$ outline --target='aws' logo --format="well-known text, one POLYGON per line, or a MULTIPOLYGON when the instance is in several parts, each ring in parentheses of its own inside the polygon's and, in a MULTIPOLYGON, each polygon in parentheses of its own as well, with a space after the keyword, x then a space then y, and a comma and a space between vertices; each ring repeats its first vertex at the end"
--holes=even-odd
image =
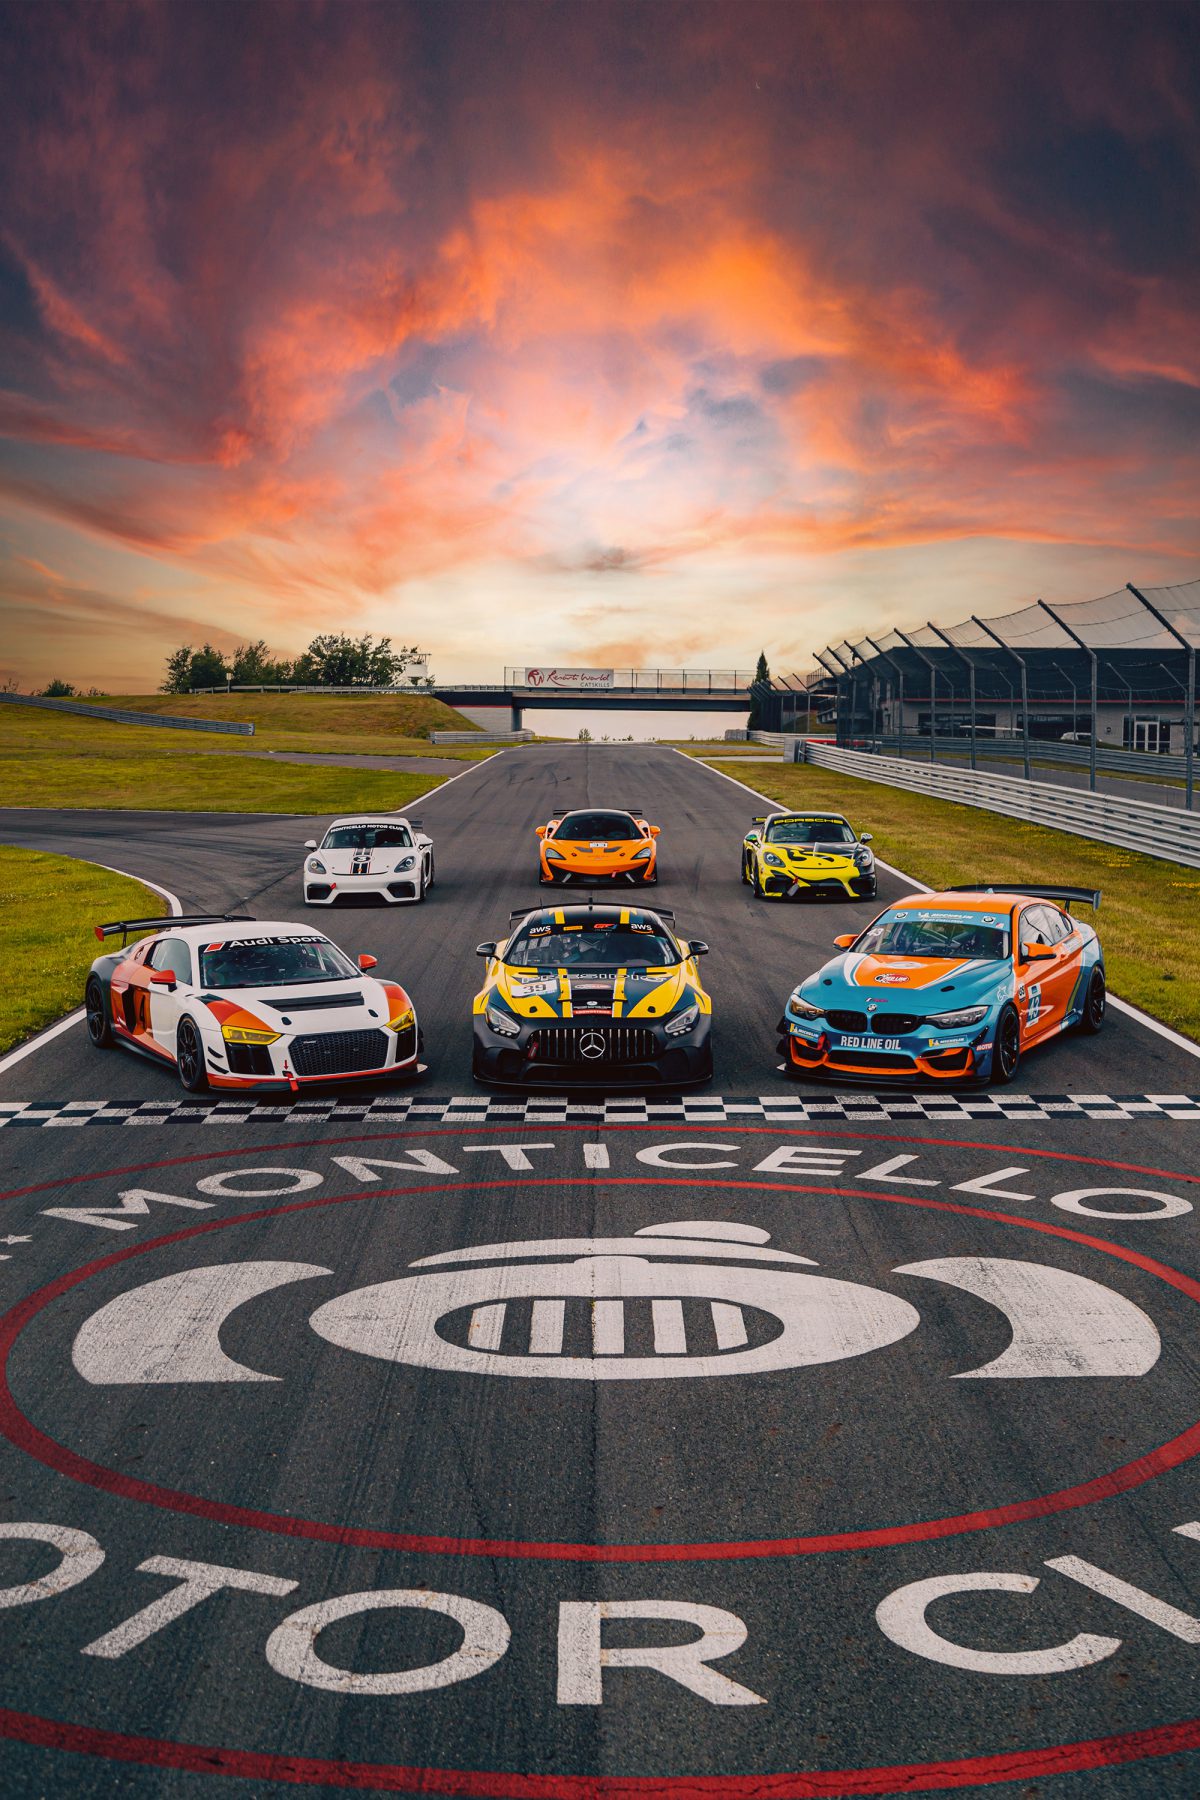
MULTIPOLYGON (((595 1381, 690 1379, 797 1369, 859 1357, 891 1346, 917 1330, 922 1317, 911 1301, 883 1289, 817 1273, 811 1258, 769 1247, 770 1233, 742 1224, 688 1221, 646 1226, 629 1237, 528 1240, 469 1247, 420 1258, 401 1276, 335 1296, 316 1308, 308 1323, 326 1342, 365 1357, 460 1375, 595 1381)), ((1141 1376, 1156 1364, 1161 1348, 1156 1328, 1140 1307, 1097 1281, 1048 1265, 1006 1258, 958 1256, 900 1265, 892 1275, 950 1284, 1004 1312, 1012 1337, 1002 1353, 956 1379, 1141 1376)), ((97 1385, 281 1380, 228 1357, 220 1345, 220 1327, 237 1307, 285 1283, 331 1276, 327 1268, 302 1263, 253 1261, 192 1269, 143 1284, 101 1307, 80 1328, 72 1350, 76 1369, 97 1385)))

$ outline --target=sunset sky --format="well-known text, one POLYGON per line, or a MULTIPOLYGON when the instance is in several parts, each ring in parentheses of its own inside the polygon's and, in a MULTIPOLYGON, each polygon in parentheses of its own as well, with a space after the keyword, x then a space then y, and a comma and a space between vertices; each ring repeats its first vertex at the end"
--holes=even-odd
POLYGON ((1200 49, 1194 5, 702 0, 443 0, 443 4, 99 3, 0 6, 0 674, 37 686, 56 675, 116 692, 154 688, 173 645, 261 638, 292 653, 320 629, 374 630, 429 649, 438 676, 480 681, 527 660, 745 667, 764 646, 777 670, 811 667, 813 649, 847 632, 1194 577, 1200 560, 1200 49))

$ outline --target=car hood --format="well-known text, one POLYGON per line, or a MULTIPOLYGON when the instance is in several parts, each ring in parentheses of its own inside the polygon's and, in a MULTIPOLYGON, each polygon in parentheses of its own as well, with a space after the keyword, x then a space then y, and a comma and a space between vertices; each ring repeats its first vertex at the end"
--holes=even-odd
POLYGON ((640 836, 627 840, 611 840, 601 843, 565 841, 557 839, 545 840, 545 847, 563 855, 564 860, 586 862, 616 858, 627 858, 649 845, 652 840, 640 836))
POLYGON ((854 860, 854 845, 783 846, 771 844, 761 847, 763 854, 776 856, 783 860, 787 867, 832 867, 854 860))
POLYGON ((832 960, 802 987, 805 998, 822 1007, 841 1006, 861 1009, 872 1000, 881 1008, 893 1006, 902 997, 921 1014, 943 1012, 988 1000, 1012 975, 1007 961, 925 959, 890 956, 876 957, 850 952, 832 960))
POLYGON ((233 989, 222 992, 207 992, 200 997, 222 1026, 240 1026, 253 1029, 256 1021, 270 1030, 309 1033, 368 1029, 384 1026, 405 1008, 404 992, 396 984, 365 978, 357 982, 350 980, 254 989, 233 989))
POLYGON ((617 1017, 650 1022, 664 1018, 703 993, 687 963, 657 970, 619 968, 583 971, 551 970, 523 971, 502 965, 492 991, 508 1002, 510 1010, 519 1018, 555 1020, 617 1017))
POLYGON ((309 854, 323 863, 327 872, 341 876, 390 873, 405 857, 414 857, 413 868, 418 851, 416 847, 408 849, 394 845, 383 849, 379 848, 368 851, 341 850, 317 851, 309 854))

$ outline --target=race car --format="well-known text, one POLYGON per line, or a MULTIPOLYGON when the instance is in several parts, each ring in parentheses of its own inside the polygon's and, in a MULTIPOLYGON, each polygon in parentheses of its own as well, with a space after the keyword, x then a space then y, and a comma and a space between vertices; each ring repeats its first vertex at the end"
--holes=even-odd
POLYGON ((755 818, 742 843, 742 879, 759 899, 779 899, 814 893, 847 898, 873 898, 877 893, 877 880, 870 832, 856 837, 848 821, 840 814, 811 812, 783 812, 755 818))
POLYGON ((874 1082, 926 1080, 1007 1084, 1015 1078, 1023 1052, 1073 1027, 1090 1034, 1101 1030, 1107 1005, 1103 952, 1093 927, 1070 916, 1072 901, 1099 907, 1101 892, 1088 889, 990 884, 908 897, 884 909, 863 932, 835 938, 840 954, 794 988, 778 1026, 786 1070, 794 1076, 828 1075, 874 1082))
POLYGON ((94 927, 98 940, 122 933, 122 947, 94 960, 85 987, 86 1024, 91 1043, 99 1049, 119 1044, 176 1071, 184 1089, 193 1093, 206 1089, 297 1091, 313 1083, 412 1076, 419 1073, 420 1033, 412 1001, 401 985, 370 975, 377 959, 361 954, 355 963, 328 938, 307 926, 228 915, 198 915, 173 918, 117 921, 94 927), (154 933, 130 947, 126 939, 137 931, 154 933))
POLYGON ((516 1085, 584 1083, 606 1087, 696 1083, 712 1075, 711 1003, 697 972, 697 959, 708 952, 706 943, 676 937, 672 912, 587 904, 513 912, 506 941, 479 944, 477 953, 487 959, 486 980, 474 1003, 473 1073, 479 1080, 516 1085))
POLYGON ((362 898, 388 905, 423 901, 434 880, 433 841, 421 831, 421 821, 386 814, 345 817, 333 820, 320 843, 308 839, 302 879, 305 905, 334 905, 340 902, 362 898))
POLYGON ((657 844, 660 828, 648 824, 638 808, 616 809, 587 807, 557 815, 535 829, 541 842, 539 872, 543 885, 623 883, 633 885, 651 885, 658 881, 657 844))

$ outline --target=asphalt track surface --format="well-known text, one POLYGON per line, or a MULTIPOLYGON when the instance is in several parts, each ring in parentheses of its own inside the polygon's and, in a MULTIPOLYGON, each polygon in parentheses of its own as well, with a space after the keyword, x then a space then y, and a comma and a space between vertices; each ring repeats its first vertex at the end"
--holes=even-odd
MULTIPOLYGON (((438 884, 425 906, 308 915, 411 987, 425 1028, 430 1073, 411 1093, 339 1095, 329 1106, 188 1110, 164 1073, 66 1032, 0 1075, 0 1304, 0 1794, 260 1797, 305 1790, 664 1800, 944 1792, 1031 1796, 1195 1796, 1200 1790, 1200 1414, 1197 1214, 1200 1066, 1187 1051, 1116 1013, 1097 1040, 1062 1042, 1027 1059, 1011 1099, 912 1104, 789 1086, 775 1068, 773 1025, 787 990, 870 905, 761 905, 738 882, 738 847, 753 797, 690 759, 647 746, 527 747, 470 768, 420 806, 437 848, 438 884), (595 1096, 479 1104, 467 1074, 476 941, 502 934, 510 907, 539 900, 532 827, 560 805, 638 803, 663 828, 660 902, 709 944, 718 1072, 707 1096, 601 1105, 595 1096)), ((144 874, 195 907, 297 915, 301 846, 323 821, 265 816, 8 812, 0 835, 144 874)))

